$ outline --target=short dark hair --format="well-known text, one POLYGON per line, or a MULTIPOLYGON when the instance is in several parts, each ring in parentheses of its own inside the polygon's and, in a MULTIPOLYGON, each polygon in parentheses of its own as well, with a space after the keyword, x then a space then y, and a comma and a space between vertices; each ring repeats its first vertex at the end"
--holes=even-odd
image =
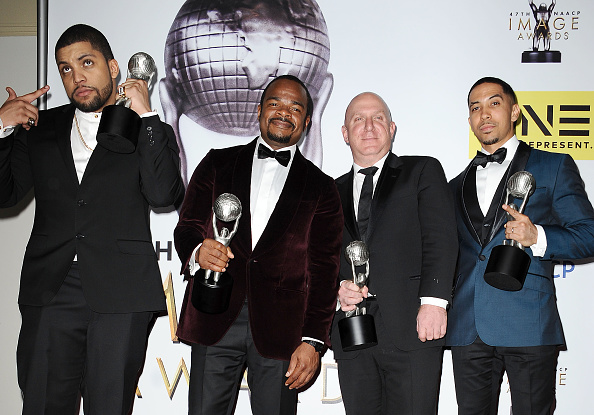
POLYGON ((55 55, 57 55, 58 50, 75 43, 82 42, 89 42, 93 48, 101 53, 107 62, 108 61, 115 58, 110 46, 105 36, 98 30, 90 26, 83 24, 77 24, 70 27, 61 35, 56 44, 55 49, 55 55))
POLYGON ((470 95, 474 88, 482 84, 487 83, 492 83, 501 86, 504 93, 506 95, 512 100, 512 104, 518 104, 517 97, 513 89, 509 84, 502 80, 498 78, 494 77, 483 77, 474 83, 470 89, 468 95, 467 100, 467 104, 470 105, 470 95))
MULTIPOLYGON (((300 79, 295 76, 291 75, 281 75, 271 81, 266 87, 262 93, 260 103, 260 107, 263 108, 264 104, 264 98, 269 88, 276 82, 283 79, 292 81, 297 83, 305 90, 307 98, 307 102, 306 115, 304 122, 310 116, 310 121, 313 113, 313 101, 308 89, 305 85, 300 79)), ((311 127, 311 121, 307 128, 306 132, 308 132, 311 127)))

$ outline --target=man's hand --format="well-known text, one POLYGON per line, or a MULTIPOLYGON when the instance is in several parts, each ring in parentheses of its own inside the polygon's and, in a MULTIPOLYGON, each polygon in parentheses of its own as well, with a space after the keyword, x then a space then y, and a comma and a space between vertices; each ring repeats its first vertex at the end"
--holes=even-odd
POLYGON ((419 340, 423 342, 430 340, 436 340, 445 337, 447 325, 447 312, 443 307, 427 304, 422 304, 418 312, 417 319, 417 331, 419 340))
POLYGON ((147 81, 129 78, 118 87, 118 89, 123 86, 126 97, 131 99, 130 109, 134 110, 137 114, 141 115, 151 111, 147 81))
POLYGON ((288 369, 285 375, 288 379, 286 380, 285 385, 292 389, 300 388, 307 384, 313 377, 319 366, 320 357, 318 352, 316 352, 314 347, 306 343, 302 342, 292 354, 288 369))
POLYGON ((538 231, 535 225, 531 221, 529 217, 516 211, 507 205, 503 204, 502 208, 511 215, 515 219, 512 221, 508 221, 505 225, 505 235, 507 239, 512 239, 527 247, 534 245, 537 241, 538 231))
POLYGON ((225 272, 230 258, 231 260, 234 256, 230 248, 213 239, 206 238, 196 253, 195 261, 199 264, 200 268, 205 269, 209 269, 218 272, 225 272))
POLYGON ((357 304, 359 304, 362 300, 368 296, 368 287, 359 288, 356 284, 351 281, 346 280, 341 283, 338 293, 338 299, 341 306, 341 310, 345 312, 355 310, 357 304))
POLYGON ((20 125, 28 131, 31 127, 28 122, 30 118, 35 121, 35 125, 37 125, 38 115, 38 109, 31 103, 49 91, 50 87, 47 85, 39 89, 28 94, 23 95, 19 97, 13 89, 9 87, 5 88, 9 95, 8 99, 5 102, 0 108, 0 118, 4 126, 15 126, 20 125))

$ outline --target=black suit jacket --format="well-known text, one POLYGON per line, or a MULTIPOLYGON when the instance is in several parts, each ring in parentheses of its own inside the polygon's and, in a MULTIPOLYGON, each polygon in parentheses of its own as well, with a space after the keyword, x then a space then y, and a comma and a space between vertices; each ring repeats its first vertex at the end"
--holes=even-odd
MULTIPOLYGON (((402 350, 413 350, 442 344, 444 339, 422 343, 418 338, 416 328, 416 319, 421 297, 436 297, 450 301, 458 247, 453 202, 442 167, 436 159, 428 157, 412 156, 399 157, 389 152, 374 193, 366 243, 370 252, 369 289, 376 295, 387 335, 394 345, 402 350)), ((342 202, 345 220, 341 258, 340 279, 352 279, 352 270, 345 257, 344 249, 352 240, 360 240, 353 204, 353 170, 336 180, 342 202)), ((337 322, 346 316, 340 309, 335 316, 332 332, 332 342, 335 358, 354 358, 359 352, 342 352, 337 322)))
POLYGON ((179 322, 178 336, 185 341, 209 345, 217 343, 224 335, 237 317, 247 298, 250 324, 254 343, 259 353, 265 357, 289 361, 293 352, 301 343, 302 337, 311 337, 329 343, 328 334, 335 308, 340 245, 342 236, 343 219, 339 196, 334 181, 296 151, 287 179, 278 201, 258 242, 252 251, 250 207, 251 172, 256 140, 246 145, 210 151, 197 167, 190 181, 174 234, 176 248, 182 262, 182 272, 186 272, 188 262, 193 251, 205 238, 213 238, 212 207, 216 198, 223 193, 232 193, 240 199, 243 211, 236 234, 230 244, 234 257, 230 261, 226 271, 234 280, 229 308, 221 314, 205 314, 194 308, 190 300, 193 280, 188 284, 179 322))
POLYGON ((23 129, 0 141, 0 207, 14 206, 33 186, 36 206, 33 229, 25 254, 21 277, 19 304, 38 306, 46 304, 53 298, 63 281, 76 254, 85 298, 93 311, 100 312, 129 312, 163 310, 165 305, 160 273, 153 247, 149 223, 149 206, 162 207, 171 205, 184 193, 179 168, 178 150, 172 129, 154 116, 142 119, 142 126, 136 151, 130 154, 119 154, 111 152, 98 145, 93 152, 80 185, 77 178, 70 141, 74 110, 71 104, 40 112, 38 124, 29 131, 23 129))

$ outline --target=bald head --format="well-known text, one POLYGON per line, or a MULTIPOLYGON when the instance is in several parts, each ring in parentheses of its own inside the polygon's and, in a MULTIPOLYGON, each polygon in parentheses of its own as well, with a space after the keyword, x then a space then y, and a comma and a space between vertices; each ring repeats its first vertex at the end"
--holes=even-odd
POLYGON ((374 102, 382 106, 385 114, 388 118, 388 121, 392 122, 391 113, 389 108, 385 102, 378 94, 371 92, 362 92, 354 97, 350 102, 345 112, 345 125, 347 124, 347 120, 349 116, 349 111, 352 111, 361 102, 374 102))
POLYGON ((342 130, 344 140, 350 146, 354 162, 361 167, 368 167, 374 164, 386 155, 390 150, 396 127, 392 120, 390 111, 384 100, 377 94, 370 92, 364 92, 353 98, 346 109, 344 123, 342 130))

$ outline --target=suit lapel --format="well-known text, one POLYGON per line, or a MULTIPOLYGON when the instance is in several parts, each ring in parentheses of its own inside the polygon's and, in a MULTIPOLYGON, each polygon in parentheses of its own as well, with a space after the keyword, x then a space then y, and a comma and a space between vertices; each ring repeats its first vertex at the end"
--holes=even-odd
POLYGON ((359 230, 357 224, 354 210, 353 191, 353 177, 354 173, 352 168, 351 170, 337 186, 342 203, 343 212, 345 223, 345 227, 352 237, 353 240, 360 240, 359 230))
POLYGON ((71 132, 75 108, 73 105, 68 105, 64 107, 63 111, 57 112, 57 116, 54 118, 55 122, 56 142, 64 163, 68 172, 68 175, 77 188, 79 184, 73 157, 71 143, 71 132))
MULTIPOLYGON (((528 145, 521 141, 516 151, 516 153, 504 178, 505 180, 503 188, 506 189, 508 180, 510 176, 517 172, 524 170, 530 154, 531 149, 528 145)), ((486 243, 490 242, 497 232, 503 225, 506 220, 506 212, 499 207, 504 203, 510 203, 504 200, 506 193, 504 189, 501 193, 499 198, 494 197, 494 200, 499 200, 495 218, 491 231, 486 243)))
POLYGON ((286 181, 277 203, 259 240, 254 248, 253 255, 259 255, 275 247, 278 241, 284 235, 284 231, 288 228, 296 213, 304 191, 307 178, 307 173, 308 167, 305 159, 297 149, 286 181))
POLYGON ((110 151, 101 146, 102 145, 97 144, 93 151, 88 163, 85 169, 83 176, 81 180, 81 186, 84 182, 86 177, 90 175, 95 168, 103 157, 110 151))
MULTIPOLYGON (((238 197, 242 203, 242 215, 240 219, 240 224, 238 228, 238 233, 234 238, 237 247, 245 252, 247 257, 252 252, 251 219, 250 207, 251 201, 250 194, 252 169, 252 165, 255 148, 256 140, 253 140, 242 149, 238 154, 231 176, 231 193, 238 197)), ((220 195, 216 194, 215 198, 220 195)))
POLYGON ((476 168, 471 164, 466 169, 462 183, 461 196, 461 203, 463 207, 465 222, 467 228, 475 240, 480 244, 481 242, 481 230, 483 223, 484 217, 480 208, 477 196, 476 181, 476 168))
POLYGON ((384 164, 384 167, 381 172, 376 187, 372 201, 369 223, 367 231, 367 242, 370 241, 374 230, 381 217, 384 210, 388 204, 387 202, 393 187, 397 181, 403 164, 401 160, 397 156, 390 152, 384 164))

